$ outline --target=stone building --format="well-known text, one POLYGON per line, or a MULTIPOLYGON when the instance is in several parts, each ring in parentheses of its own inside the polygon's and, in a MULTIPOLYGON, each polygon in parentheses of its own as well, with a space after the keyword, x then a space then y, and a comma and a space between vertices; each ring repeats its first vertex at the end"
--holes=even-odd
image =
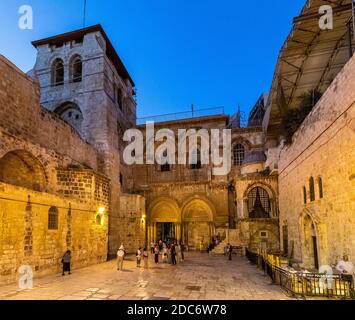
POLYGON ((1 106, 0 113, 0 283, 16 280, 18 268, 22 265, 31 265, 36 276, 60 271, 62 254, 69 248, 73 253, 73 267, 77 268, 105 261, 107 257, 107 243, 108 229, 107 210, 109 202, 109 179, 100 172, 97 151, 83 140, 75 130, 57 115, 40 107, 38 84, 19 70, 6 59, 0 55, 0 102, 1 106))
POLYGON ((37 49, 37 59, 33 72, 39 83, 40 89, 40 102, 43 107, 57 114, 74 128, 81 137, 98 151, 98 169, 110 179, 109 210, 110 229, 109 238, 109 255, 115 255, 120 244, 124 239, 119 237, 126 228, 121 224, 122 215, 120 211, 120 195, 122 194, 126 175, 124 165, 120 163, 122 135, 126 129, 133 127, 136 121, 136 105, 134 97, 134 83, 105 32, 99 24, 91 27, 32 42, 37 49))
POLYGON ((354 34, 351 26, 352 10, 351 0, 336 5, 337 14, 333 16, 333 30, 320 30, 318 20, 314 19, 323 1, 314 0, 303 8, 300 17, 295 18, 293 27, 279 55, 263 125, 265 134, 265 146, 267 157, 267 164, 273 172, 278 173, 281 246, 283 253, 289 257, 291 262, 312 270, 325 265, 335 265, 345 254, 355 264, 355 187, 354 183, 355 159, 354 105, 355 101, 355 62, 353 54, 355 47, 354 34), (304 94, 313 94, 318 91, 323 95, 287 143, 283 129, 286 121, 294 121, 284 116, 294 109, 300 112, 304 94))
POLYGON ((261 126, 263 107, 259 101, 253 109, 253 120, 246 129, 225 114, 186 118, 178 121, 158 122, 155 128, 182 129, 232 129, 232 171, 227 176, 212 176, 212 166, 203 164, 165 166, 149 165, 126 166, 122 160, 124 146, 123 135, 127 128, 136 128, 144 132, 144 126, 137 126, 134 83, 101 26, 99 25, 32 42, 38 51, 35 68, 25 75, 3 57, 0 62, 1 71, 0 100, 3 107, 0 114, 1 143, 0 152, 0 267, 1 281, 13 281, 19 266, 27 264, 32 266, 36 275, 58 272, 63 251, 72 250, 74 268, 104 261, 115 254, 122 241, 130 253, 153 240, 175 238, 186 243, 191 250, 207 246, 215 235, 229 235, 227 240, 233 244, 255 249, 262 247, 278 248, 278 235, 277 179, 265 169, 266 157, 263 150, 264 136, 261 126))
MULTIPOLYGON (((320 33, 313 17, 321 1, 315 1, 304 7, 280 53, 270 94, 263 94, 252 109, 247 124, 243 127, 240 111, 230 117, 222 112, 201 116, 192 115, 182 119, 155 122, 155 130, 167 129, 176 134, 179 129, 231 130, 232 169, 224 176, 214 176, 212 164, 201 163, 201 138, 196 149, 187 152, 196 161, 192 164, 143 164, 125 165, 122 152, 128 143, 123 141, 125 130, 133 128, 146 137, 145 126, 137 123, 134 83, 102 27, 98 25, 33 42, 38 52, 34 69, 26 76, 5 58, 0 58, 0 215, 0 282, 15 280, 20 265, 31 265, 36 275, 58 272, 63 251, 72 250, 74 268, 101 262, 115 255, 122 242, 130 253, 151 241, 173 238, 183 242, 192 250, 208 246, 213 236, 220 235, 226 238, 215 251, 222 250, 227 242, 256 252, 261 249, 282 253, 306 268, 335 263, 345 253, 355 262, 354 177, 354 109, 355 61, 352 55, 354 45, 346 36, 350 9, 338 10, 333 31, 320 33), (310 90, 324 94, 287 144, 282 130, 284 114, 299 106, 301 96, 310 90)), ((153 142, 156 149, 162 142, 153 142)))

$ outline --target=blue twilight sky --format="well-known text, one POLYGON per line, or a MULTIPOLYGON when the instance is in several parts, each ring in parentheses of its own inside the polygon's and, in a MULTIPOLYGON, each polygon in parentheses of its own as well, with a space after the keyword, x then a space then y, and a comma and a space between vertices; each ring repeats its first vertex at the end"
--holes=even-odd
MULTIPOLYGON (((137 87, 138 100, 138 116, 144 116, 189 110, 192 103, 198 108, 224 106, 227 113, 234 113, 239 103, 243 111, 248 112, 262 92, 267 92, 270 87, 278 53, 292 26, 292 18, 300 13, 305 0, 260 0, 250 1, 226 0, 87 0, 87 25, 101 23, 135 82, 137 87)), ((0 52, 26 72, 34 66, 36 51, 29 42, 35 40, 80 28, 83 24, 83 0, 0 0, 0 52), (22 30, 18 29, 19 7, 24 4, 32 5, 34 13, 34 30, 22 30)))

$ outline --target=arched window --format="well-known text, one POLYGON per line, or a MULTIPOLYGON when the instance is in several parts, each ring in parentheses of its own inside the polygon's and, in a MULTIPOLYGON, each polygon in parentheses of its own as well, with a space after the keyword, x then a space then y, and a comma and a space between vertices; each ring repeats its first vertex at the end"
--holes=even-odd
POLYGON ((241 144, 236 144, 233 149, 233 162, 235 166, 241 166, 244 160, 245 154, 245 149, 243 145, 241 144))
POLYGON ((255 187, 249 192, 248 197, 248 203, 249 217, 252 218, 269 218, 270 216, 271 208, 269 196, 267 192, 264 188, 260 187, 255 187))
POLYGON ((82 80, 82 60, 80 56, 76 55, 71 59, 70 68, 70 78, 71 82, 81 82, 82 80))
POLYGON ((303 188, 303 194, 304 204, 307 204, 307 193, 305 185, 303 188))
POLYGON ((57 230, 58 228, 58 209, 55 207, 51 207, 48 212, 48 229, 51 230, 57 230))
POLYGON ((55 60, 52 65, 52 85, 54 86, 58 86, 64 84, 64 64, 62 60, 58 58, 58 59, 55 60))
POLYGON ((314 179, 312 176, 309 181, 310 197, 310 201, 312 201, 310 202, 315 201, 315 194, 314 179))
POLYGON ((323 187, 322 178, 319 177, 318 180, 318 186, 319 194, 319 198, 322 199, 324 195, 323 192, 323 187))
POLYGON ((191 169, 195 170, 197 169, 201 169, 202 165, 201 164, 201 153, 200 149, 194 149, 192 152, 192 158, 191 169))

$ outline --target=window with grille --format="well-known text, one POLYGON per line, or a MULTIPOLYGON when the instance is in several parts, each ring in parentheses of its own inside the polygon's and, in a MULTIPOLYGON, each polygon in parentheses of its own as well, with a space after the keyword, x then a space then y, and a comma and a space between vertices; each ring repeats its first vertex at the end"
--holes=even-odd
POLYGON ((51 230, 57 230, 58 228, 58 209, 56 207, 52 207, 49 209, 48 216, 48 229, 51 230))
POLYGON ((271 209, 269 196, 266 190, 260 187, 257 187, 252 189, 249 193, 248 198, 248 206, 249 212, 253 212, 257 199, 257 195, 259 195, 259 199, 262 206, 265 211, 265 212, 270 214, 271 209))
POLYGON ((52 67, 52 85, 57 86, 64 84, 64 64, 62 60, 60 59, 56 59, 53 64, 52 67))
POLYGON ((243 145, 241 144, 236 144, 233 149, 233 161, 235 166, 241 166, 244 160, 245 154, 245 149, 243 145))
POLYGON ((315 194, 314 179, 312 176, 309 181, 310 196, 310 200, 311 202, 315 200, 315 194))

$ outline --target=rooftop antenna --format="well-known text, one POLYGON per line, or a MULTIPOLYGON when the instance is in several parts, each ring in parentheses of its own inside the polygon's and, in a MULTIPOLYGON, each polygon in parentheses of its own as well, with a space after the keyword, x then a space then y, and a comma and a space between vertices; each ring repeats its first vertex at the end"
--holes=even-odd
POLYGON ((83 28, 87 27, 86 26, 86 10, 87 0, 84 0, 84 6, 83 21, 83 28))

